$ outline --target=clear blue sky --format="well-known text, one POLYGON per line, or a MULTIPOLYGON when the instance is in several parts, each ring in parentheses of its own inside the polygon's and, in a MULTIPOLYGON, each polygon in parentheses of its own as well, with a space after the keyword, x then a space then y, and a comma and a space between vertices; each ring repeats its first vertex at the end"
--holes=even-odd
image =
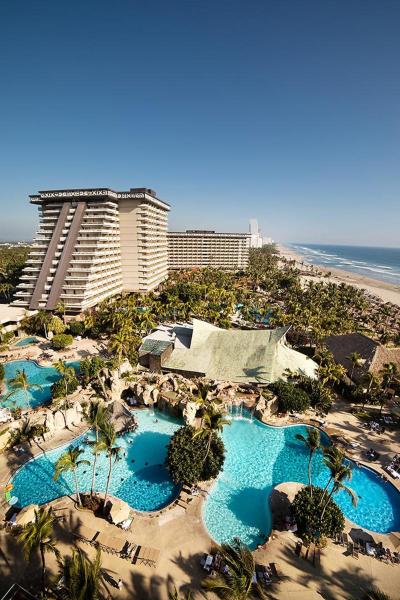
POLYGON ((32 238, 37 223, 36 210, 27 203, 27 195, 40 189, 103 186, 119 189, 149 186, 172 205, 170 228, 214 228, 218 230, 247 230, 249 217, 257 217, 265 235, 284 241, 400 246, 400 0, 201 0, 164 1, 108 0, 9 0, 0 3, 0 238, 32 238))

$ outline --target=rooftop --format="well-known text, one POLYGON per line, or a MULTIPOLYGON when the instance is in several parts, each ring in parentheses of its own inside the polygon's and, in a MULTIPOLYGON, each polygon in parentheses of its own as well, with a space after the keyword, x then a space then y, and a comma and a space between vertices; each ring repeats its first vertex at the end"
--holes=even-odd
MULTIPOLYGON (((243 383, 268 383, 284 377, 287 369, 313 376, 317 367, 316 363, 304 355, 286 346, 285 341, 288 326, 271 330, 239 330, 235 329, 225 330, 194 318, 192 330, 186 327, 186 332, 174 331, 175 326, 171 326, 169 340, 176 340, 172 354, 163 364, 163 368, 177 372, 197 374, 210 379, 243 383)), ((165 340, 165 330, 157 330, 151 334, 152 339, 165 340)), ((149 338, 146 338, 141 348, 146 350, 149 338)))
POLYGON ((22 307, 8 305, 6 304, 0 304, 0 324, 4 324, 10 322, 18 322, 22 320, 27 314, 32 314, 32 312, 26 311, 26 309, 22 307))
POLYGON ((170 207, 167 203, 159 199, 155 191, 149 188, 131 188, 127 191, 116 191, 109 188, 76 188, 66 189, 44 190, 38 192, 38 194, 30 195, 31 203, 40 204, 47 201, 56 200, 70 201, 78 198, 88 200, 99 200, 105 198, 109 198, 114 200, 131 198, 134 199, 143 199, 154 200, 161 203, 167 207, 170 207))

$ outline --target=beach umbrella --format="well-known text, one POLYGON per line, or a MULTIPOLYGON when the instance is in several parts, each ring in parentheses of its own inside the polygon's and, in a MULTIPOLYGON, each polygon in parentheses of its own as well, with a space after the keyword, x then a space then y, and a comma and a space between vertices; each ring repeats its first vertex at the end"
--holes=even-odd
POLYGON ((112 506, 110 510, 110 517, 113 523, 117 524, 122 522, 128 519, 131 513, 131 509, 129 505, 125 502, 121 500, 117 499, 113 499, 112 506))
POLYGON ((373 544, 375 543, 373 538, 371 534, 364 530, 360 528, 352 528, 349 532, 350 537, 355 541, 360 540, 364 541, 366 543, 368 542, 373 544))
POLYGON ((395 533, 393 532, 389 534, 388 535, 390 542, 390 543, 396 550, 400 545, 400 533, 395 533))
POLYGON ((32 522, 34 522, 35 518, 35 511, 39 511, 39 506, 36 504, 32 504, 22 508, 22 509, 18 514, 16 519, 16 523, 21 526, 24 526, 32 522))

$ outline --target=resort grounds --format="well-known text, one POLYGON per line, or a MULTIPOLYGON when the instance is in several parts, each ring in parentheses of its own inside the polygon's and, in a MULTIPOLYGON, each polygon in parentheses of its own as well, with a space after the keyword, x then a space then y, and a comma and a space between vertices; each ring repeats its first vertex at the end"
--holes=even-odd
MULTIPOLYGON (((161 551, 156 568, 131 562, 106 552, 102 553, 103 567, 114 580, 122 579, 123 585, 120 591, 109 582, 110 597, 168 600, 168 591, 175 586, 182 591, 190 589, 196 598, 202 598, 201 583, 206 574, 200 565, 202 557, 216 547, 203 524, 202 509, 207 488, 203 486, 204 492, 190 499, 186 506, 173 506, 153 514, 136 512, 130 530, 125 532, 89 511, 77 509, 70 496, 55 500, 48 505, 55 506, 56 523, 55 534, 57 545, 62 555, 71 553, 72 544, 78 544, 91 558, 95 557, 95 547, 78 540, 72 533, 79 533, 83 527, 144 546, 156 547, 161 551)), ((364 590, 375 585, 396 599, 400 583, 400 566, 381 562, 375 558, 361 554, 358 559, 348 555, 347 550, 331 540, 322 552, 321 565, 316 568, 311 561, 296 555, 295 550, 298 539, 292 532, 273 529, 268 543, 253 553, 258 564, 278 563, 284 577, 268 589, 269 596, 278 599, 316 599, 321 597, 335 599, 361 598, 364 590)), ((380 460, 371 466, 383 476, 389 477, 383 468, 400 444, 400 429, 387 427, 385 433, 378 435, 364 429, 357 417, 350 413, 350 405, 340 398, 335 404, 326 418, 323 429, 360 445, 354 450, 347 444, 347 452, 353 460, 363 462, 363 451, 373 448, 379 452, 380 460)), ((9 532, 3 529, 0 533, 1 538, 0 569, 0 593, 4 592, 16 581, 28 589, 39 586, 40 575, 36 563, 26 563, 22 556, 20 546, 9 532)), ((7 481, 19 466, 31 458, 68 442, 84 432, 88 427, 83 424, 72 431, 63 430, 46 442, 34 443, 22 456, 4 452, 0 457, 0 481, 7 481)), ((74 348, 65 353, 65 359, 73 361, 101 349, 89 340, 75 341, 74 348)), ((311 413, 300 418, 290 417, 271 417, 269 424, 279 426, 301 422, 316 424, 311 413)), ((26 347, 17 351, 19 359, 38 357, 39 348, 26 347)), ((375 541, 388 545, 387 536, 370 532, 375 541)), ((49 555, 48 564, 50 574, 56 572, 56 560, 49 555)), ((349 532, 358 526, 346 521, 346 531, 349 532)), ((400 490, 400 481, 391 482, 400 490)), ((15 356, 13 349, 8 359, 13 360, 15 356)), ((290 490, 290 483, 285 487, 290 490)))

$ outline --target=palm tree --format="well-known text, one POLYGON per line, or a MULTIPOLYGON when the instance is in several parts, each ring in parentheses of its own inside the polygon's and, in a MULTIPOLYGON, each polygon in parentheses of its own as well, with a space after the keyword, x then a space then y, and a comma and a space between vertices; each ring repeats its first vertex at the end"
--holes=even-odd
POLYGON ((106 486, 103 509, 105 512, 106 507, 113 466, 121 457, 122 448, 116 446, 117 438, 116 432, 113 423, 109 421, 105 421, 101 427, 100 432, 100 438, 98 447, 98 451, 105 451, 107 456, 109 459, 109 469, 106 486))
POLYGON ((101 551, 98 547, 95 559, 92 562, 80 548, 77 549, 73 548, 71 556, 58 561, 59 567, 59 575, 61 579, 61 596, 66 600, 99 600, 106 597, 106 594, 102 594, 102 589, 105 589, 105 582, 101 562, 101 551))
POLYGON ((358 498, 355 492, 349 487, 344 484, 344 481, 351 480, 352 476, 352 470, 348 463, 345 462, 345 456, 342 451, 335 447, 330 447, 325 450, 325 457, 324 461, 330 472, 330 477, 322 495, 321 502, 322 503, 327 491, 329 484, 333 481, 332 489, 328 496, 321 513, 321 521, 326 509, 329 504, 334 493, 343 490, 350 496, 353 506, 357 505, 358 498))
POLYGON ((95 485, 96 467, 98 454, 102 451, 102 445, 99 441, 99 431, 104 425, 107 413, 107 409, 103 402, 96 401, 91 401, 88 412, 86 416, 86 420, 90 426, 95 430, 95 441, 88 444, 92 446, 92 450, 94 457, 92 475, 91 490, 90 495, 93 497, 95 485))
POLYGON ((62 316, 63 320, 64 326, 66 325, 66 305, 64 301, 62 300, 60 300, 57 304, 55 310, 56 313, 62 316))
POLYGON ((121 365, 123 356, 127 356, 129 352, 129 346, 134 343, 133 336, 131 329, 127 326, 122 326, 119 331, 110 336, 108 347, 109 352, 116 354, 118 359, 118 364, 121 365))
POLYGON ((35 511, 35 518, 33 522, 26 525, 18 537, 18 541, 22 543, 23 547, 23 553, 26 560, 30 560, 33 551, 38 549, 40 553, 42 565, 42 592, 45 597, 46 581, 46 566, 45 557, 47 553, 52 553, 59 557, 59 552, 56 546, 53 536, 53 527, 54 517, 51 508, 47 509, 42 506, 39 510, 35 511))
POLYGON ((223 544, 219 551, 223 562, 227 568, 224 572, 214 577, 207 577, 202 584, 205 589, 214 593, 223 600, 244 600, 257 597, 262 599, 266 598, 266 595, 261 587, 253 582, 253 575, 255 571, 255 562, 252 552, 237 538, 230 544, 223 544))
POLYGON ((168 592, 168 600, 192 600, 192 595, 190 590, 187 592, 181 597, 178 592, 175 586, 174 585, 174 590, 168 592))
POLYGON ((384 393, 386 394, 388 389, 392 383, 396 382, 399 375, 399 371, 398 367, 395 363, 391 362, 384 364, 383 368, 380 372, 384 386, 384 393))
POLYGON ((15 377, 8 381, 8 387, 12 389, 7 396, 7 399, 21 389, 23 391, 28 408, 30 408, 30 404, 29 391, 36 389, 41 390, 42 386, 38 384, 30 383, 24 369, 20 370, 17 370, 15 377))
POLYGON ((354 368, 360 366, 362 359, 361 355, 357 352, 353 352, 348 357, 350 361, 352 366, 350 376, 351 379, 353 379, 354 368))
POLYGON ((302 441, 309 450, 308 473, 308 477, 310 489, 311 498, 313 494, 313 490, 311 476, 311 469, 312 459, 315 452, 320 446, 320 433, 318 429, 314 428, 309 428, 307 431, 307 436, 300 434, 296 434, 296 439, 302 441))
POLYGON ((61 376, 61 382, 64 388, 64 394, 61 399, 61 402, 57 403, 59 408, 63 410, 65 425, 67 428, 66 411, 70 407, 68 399, 69 393, 69 386, 71 382, 76 377, 75 370, 60 359, 55 364, 54 362, 53 366, 61 376))
POLYGON ((213 402, 203 415, 201 427, 195 431, 192 438, 201 438, 206 439, 207 443, 205 455, 203 460, 205 462, 209 453, 213 436, 217 432, 222 432, 224 425, 230 424, 230 421, 225 418, 223 413, 217 409, 216 405, 213 402))
POLYGON ((77 477, 77 468, 82 464, 90 465, 90 462, 87 460, 78 460, 80 456, 84 451, 84 450, 77 447, 73 448, 69 448, 65 453, 60 456, 55 465, 55 470, 53 478, 55 480, 57 480, 61 474, 65 472, 72 471, 74 477, 77 501, 80 506, 81 502, 79 491, 79 487, 77 477))

